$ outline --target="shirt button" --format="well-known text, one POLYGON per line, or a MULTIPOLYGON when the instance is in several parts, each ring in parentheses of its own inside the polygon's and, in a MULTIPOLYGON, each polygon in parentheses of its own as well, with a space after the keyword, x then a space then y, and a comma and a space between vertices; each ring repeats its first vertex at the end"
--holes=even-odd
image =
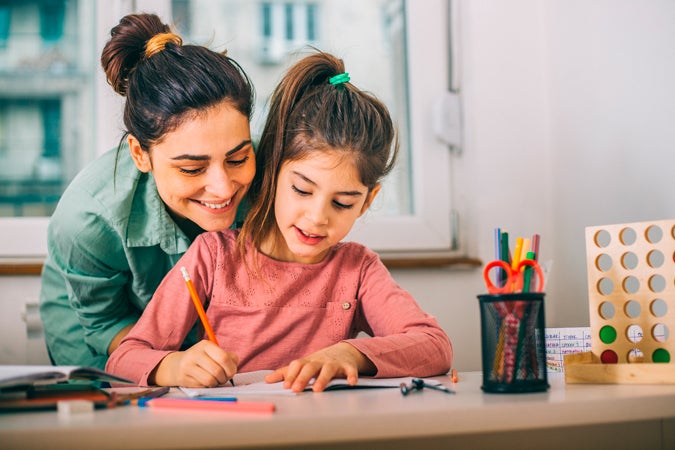
POLYGON ((342 309, 345 310, 349 310, 351 308, 351 304, 348 302, 343 302, 342 305, 342 309))

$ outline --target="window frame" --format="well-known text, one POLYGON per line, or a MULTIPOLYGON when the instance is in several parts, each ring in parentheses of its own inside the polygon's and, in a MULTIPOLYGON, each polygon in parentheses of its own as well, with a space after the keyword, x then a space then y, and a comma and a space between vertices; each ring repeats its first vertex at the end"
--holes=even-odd
POLYGON ((394 217, 372 217, 367 214, 358 221, 348 238, 365 244, 384 255, 394 254, 403 257, 408 253, 442 252, 453 253, 452 207, 451 203, 450 148, 438 139, 433 128, 433 115, 436 102, 449 88, 450 57, 447 28, 449 23, 448 2, 444 0, 429 0, 424 2, 406 2, 406 13, 407 27, 406 32, 410 138, 412 179, 411 186, 414 209, 413 214, 394 217), (435 70, 428 70, 431 65, 435 70))
MULTIPOLYGON (((420 3, 407 0, 406 5, 407 30, 406 35, 408 68, 409 122, 410 131, 413 214, 384 218, 368 212, 360 219, 346 239, 361 242, 384 256, 389 255, 397 258, 428 253, 448 255, 457 254, 453 237, 457 230, 453 230, 451 195, 451 156, 449 147, 438 139, 434 131, 434 107, 438 98, 449 90, 450 53, 448 40, 449 10, 448 0, 428 0, 420 3)), ((50 217, 18 217, 14 218, 0 218, 0 259, 40 260, 47 256, 47 228, 50 217)), ((97 70, 96 93, 96 147, 101 154, 119 139, 117 127, 110 127, 111 117, 120 118, 123 99, 113 93, 105 81, 101 70, 97 70)), ((144 0, 114 0, 107 2, 97 2, 97 50, 109 38, 109 31, 124 14, 131 12, 134 6, 137 11, 151 10, 161 15, 170 13, 170 1, 144 0)))

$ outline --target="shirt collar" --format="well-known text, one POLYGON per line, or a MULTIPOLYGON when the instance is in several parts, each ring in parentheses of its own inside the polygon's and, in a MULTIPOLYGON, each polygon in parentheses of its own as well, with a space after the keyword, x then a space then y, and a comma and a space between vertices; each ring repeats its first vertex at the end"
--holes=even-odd
POLYGON ((165 206, 158 193, 154 178, 151 173, 143 173, 139 172, 128 221, 126 238, 128 247, 142 247, 159 245, 162 250, 168 254, 183 254, 190 245, 191 241, 172 219, 166 210, 165 206))

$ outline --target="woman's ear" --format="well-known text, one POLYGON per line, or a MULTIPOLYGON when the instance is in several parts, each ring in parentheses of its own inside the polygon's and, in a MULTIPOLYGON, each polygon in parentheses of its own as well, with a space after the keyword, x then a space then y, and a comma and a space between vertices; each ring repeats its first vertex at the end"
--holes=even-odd
POLYGON ((370 206, 381 188, 381 184, 377 184, 368 194, 365 201, 359 214, 359 217, 365 213, 366 211, 370 206))
POLYGON ((137 168, 142 172, 146 173, 152 171, 152 166, 150 158, 149 152, 143 150, 138 140, 133 136, 129 135, 127 139, 131 156, 137 168))

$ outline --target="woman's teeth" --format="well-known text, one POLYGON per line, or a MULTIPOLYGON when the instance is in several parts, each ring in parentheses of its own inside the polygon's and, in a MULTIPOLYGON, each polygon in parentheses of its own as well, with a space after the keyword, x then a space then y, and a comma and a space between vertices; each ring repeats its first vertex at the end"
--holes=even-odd
POLYGON ((209 208, 214 209, 219 209, 223 208, 227 206, 231 203, 231 200, 228 201, 223 203, 217 204, 200 201, 201 204, 209 208))

